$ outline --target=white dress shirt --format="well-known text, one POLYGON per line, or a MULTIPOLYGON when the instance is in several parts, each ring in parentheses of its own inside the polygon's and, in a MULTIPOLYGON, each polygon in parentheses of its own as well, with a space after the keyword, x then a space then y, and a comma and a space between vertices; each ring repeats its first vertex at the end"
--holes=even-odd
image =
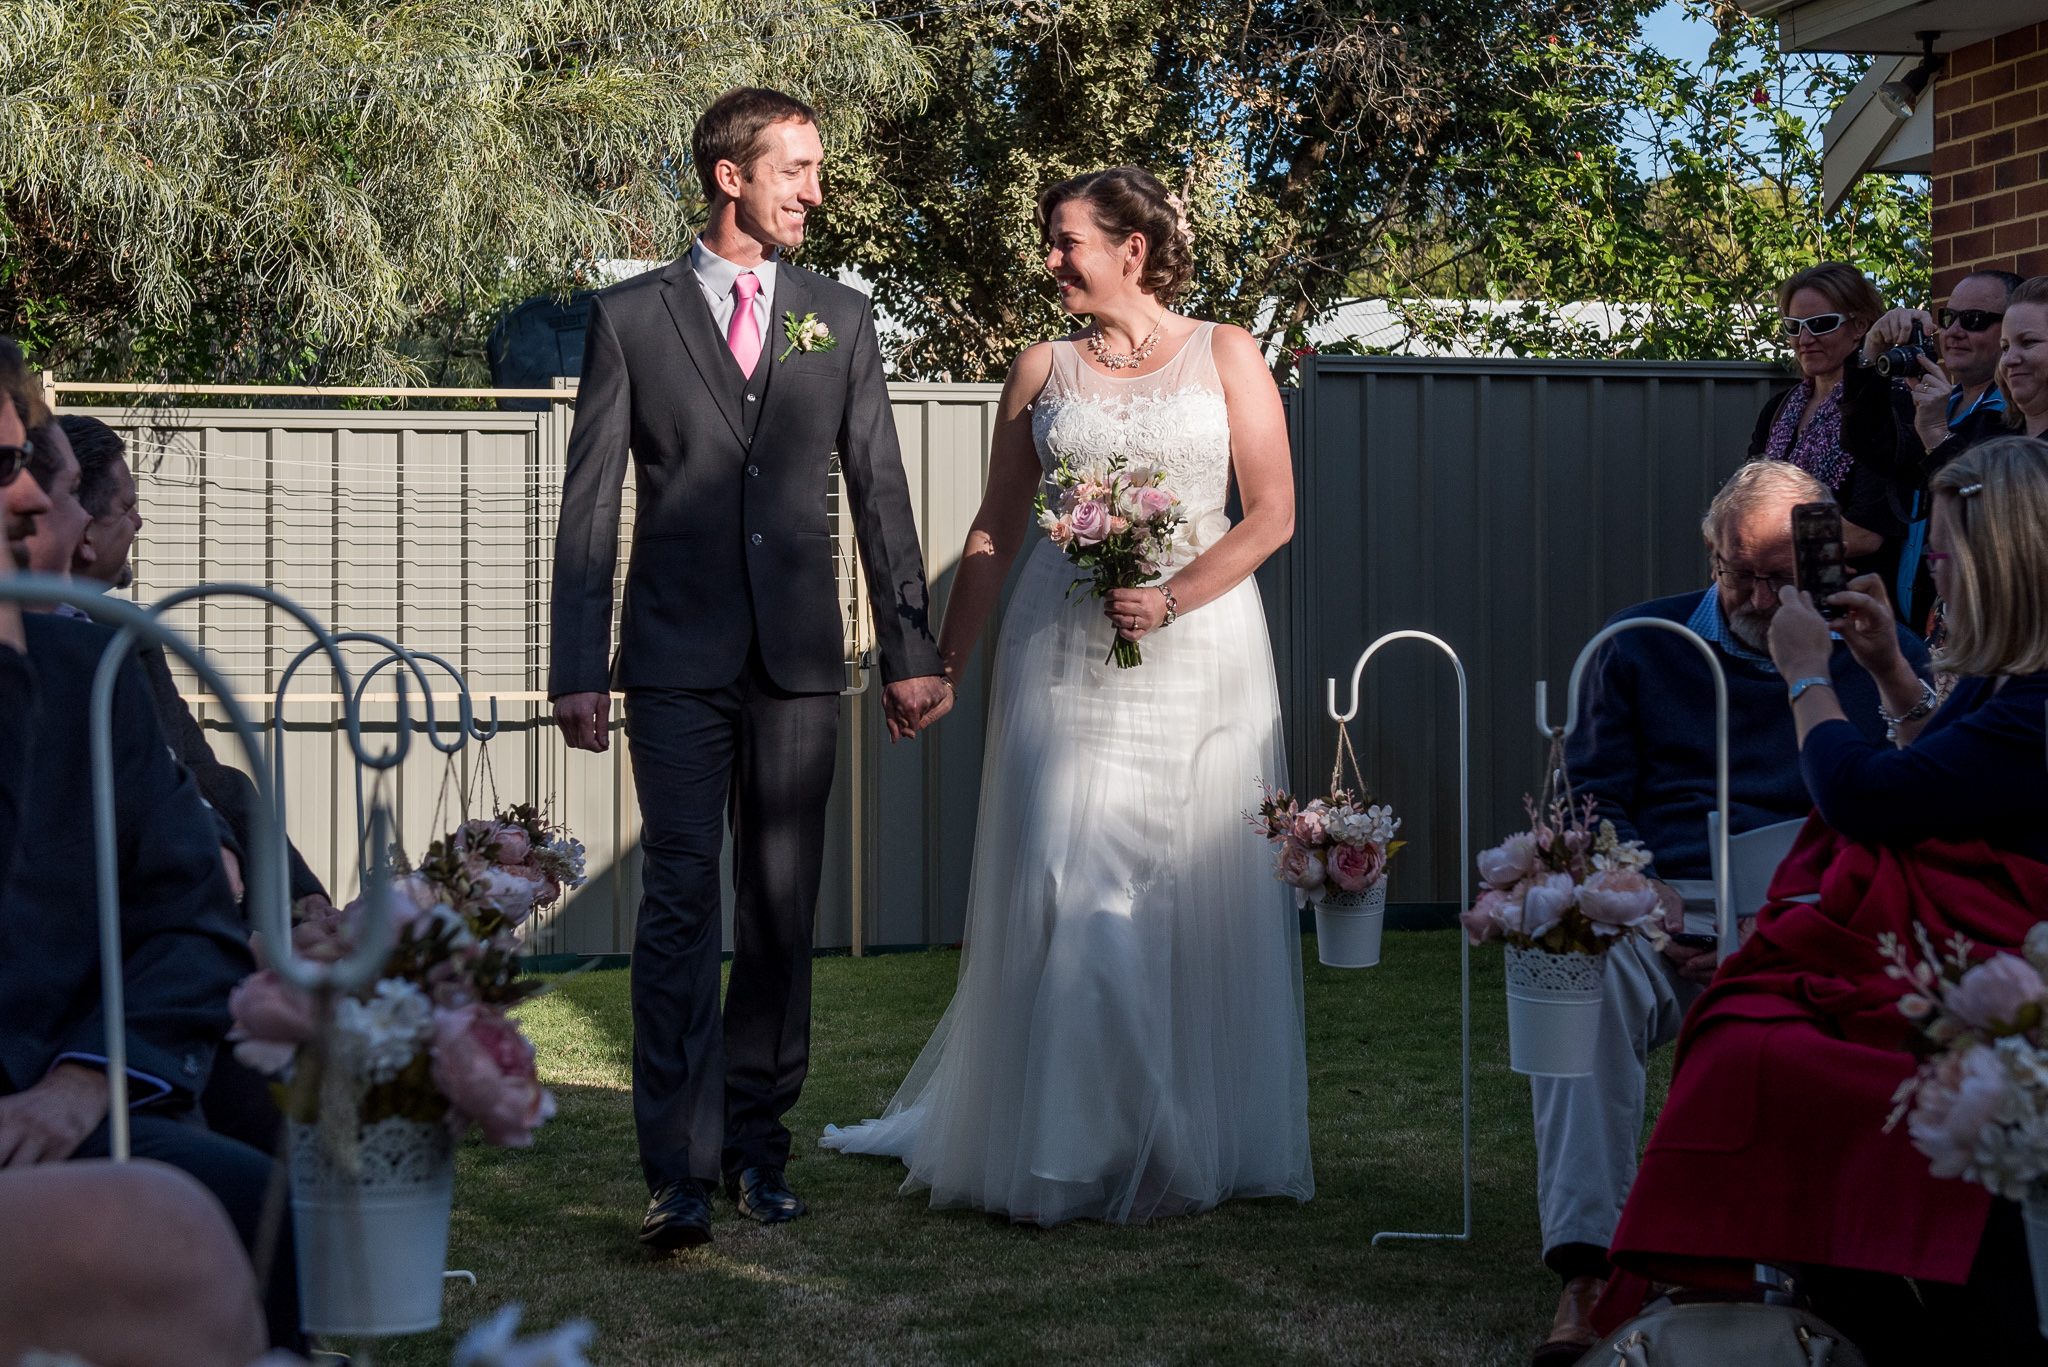
POLYGON ((761 283, 752 303, 764 352, 770 349, 772 339, 770 322, 774 316, 772 306, 776 275, 776 261, 773 256, 757 266, 741 266, 718 255, 706 247, 700 237, 690 249, 690 263, 709 306, 720 338, 727 337, 736 302, 735 283, 741 273, 751 271, 761 283))

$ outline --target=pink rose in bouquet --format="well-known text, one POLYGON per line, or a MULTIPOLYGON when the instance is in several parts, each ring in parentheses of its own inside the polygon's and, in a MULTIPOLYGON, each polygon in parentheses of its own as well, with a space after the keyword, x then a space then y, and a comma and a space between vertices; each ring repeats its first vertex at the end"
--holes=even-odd
POLYGON ((1282 846, 1276 865, 1277 877, 1283 882, 1305 892, 1320 889, 1324 884, 1326 877, 1326 866, 1322 855, 1291 839, 1282 846))
POLYGON ((1312 848, 1322 845, 1327 837, 1328 808, 1322 799, 1314 799, 1294 816, 1289 832, 1290 837, 1299 844, 1312 848))
POLYGON ((1135 490, 1132 497, 1132 505, 1139 518, 1148 520, 1165 514, 1174 507, 1176 500, 1170 492, 1157 486, 1145 486, 1135 490))
POLYGON ((1993 1046, 1979 1045, 1945 1055, 1917 1087, 1917 1102, 1907 1129, 1914 1145, 1931 1160, 1930 1171, 1939 1178, 1961 1177, 1972 1165, 1982 1133, 1997 1120, 2005 1090, 2005 1074, 1993 1046))
POLYGON ((299 1045, 312 1037, 314 1026, 311 1000, 268 968, 246 978, 231 991, 229 1004, 233 1026, 227 1037, 235 1046, 235 1057, 246 1066, 264 1075, 275 1075, 291 1064, 299 1045))
POLYGON ((1491 888, 1502 890, 1510 889, 1536 869, 1538 860, 1534 835, 1523 833, 1511 837, 1500 845, 1479 854, 1476 861, 1481 878, 1491 888))
POLYGON ((484 820, 472 820, 459 829, 458 842, 463 854, 505 865, 524 864, 531 854, 531 840, 526 830, 516 823, 484 820))
POLYGON ((1519 930, 1522 907, 1506 892, 1494 888, 1481 895, 1470 908, 1460 913, 1460 921, 1471 944, 1477 945, 1499 937, 1510 925, 1519 930))
POLYGON ((1358 845, 1339 843, 1330 846, 1325 857, 1328 880, 1346 893, 1362 893, 1380 885, 1385 880, 1386 856, 1383 848, 1377 844, 1358 845))
POLYGON ((493 865, 476 876, 473 895, 479 908, 496 912, 509 927, 522 924, 531 914, 544 889, 542 881, 519 870, 493 865))
POLYGON ((1056 546, 1065 547, 1075 540, 1075 530, 1070 518, 1056 516, 1044 527, 1050 539, 1056 546))
POLYGON ((1593 924, 1595 934, 1612 935, 1642 925, 1658 910, 1657 890, 1643 874, 1632 871, 1601 871, 1588 880, 1579 890, 1578 905, 1593 924))
POLYGON ((1969 968, 1946 994, 1945 1003, 1949 1011, 1974 1028, 1997 1034, 2009 1033, 2030 1023, 2021 1019, 2029 1005, 2037 1008, 2043 997, 2043 981, 2034 968, 2023 959, 2008 953, 1999 953, 1969 968))
POLYGON ((1101 502, 1091 499, 1079 503, 1070 514, 1076 542, 1084 546, 1092 546, 1100 543, 1111 533, 1109 509, 1101 502))
POLYGON ((332 963, 347 957, 353 950, 356 921, 347 910, 337 908, 323 898, 307 898, 301 908, 295 908, 295 921, 291 933, 292 950, 298 957, 315 962, 332 963))
POLYGON ((473 1003, 456 1008, 435 1010, 431 1068, 433 1081, 454 1109, 450 1120, 459 1128, 474 1120, 488 1143, 517 1147, 530 1146, 533 1131, 555 1113, 554 1098, 537 1080, 534 1051, 518 1030, 516 1021, 489 1007, 473 1003))
POLYGON ((1522 913, 1521 933, 1533 938, 1539 937, 1562 920, 1566 912, 1577 903, 1580 889, 1568 872, 1534 876, 1518 889, 1522 913))

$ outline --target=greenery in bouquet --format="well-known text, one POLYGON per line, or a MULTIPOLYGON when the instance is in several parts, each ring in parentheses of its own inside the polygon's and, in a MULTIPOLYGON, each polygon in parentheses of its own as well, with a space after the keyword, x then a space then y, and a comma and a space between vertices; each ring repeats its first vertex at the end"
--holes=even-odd
POLYGON ((1653 855, 1641 842, 1620 840, 1611 821, 1592 824, 1596 806, 1590 797, 1577 807, 1564 797, 1554 798, 1544 810, 1525 797, 1531 828, 1476 856, 1482 891, 1475 904, 1459 916, 1472 944, 1498 939, 1521 949, 1537 948, 1553 953, 1602 954, 1623 936, 1649 926, 1659 907, 1656 887, 1643 872, 1653 855))
MULTIPOLYGON (((1091 598, 1100 599, 1113 589, 1140 587, 1159 578, 1173 556, 1184 517, 1179 497, 1163 485, 1164 473, 1114 457, 1105 463, 1077 468, 1062 456, 1051 479, 1040 488, 1035 505, 1040 526, 1076 567, 1087 572, 1070 585, 1069 593, 1087 584, 1091 598)), ((1117 635, 1106 662, 1128 668, 1142 663, 1138 643, 1117 635)))
POLYGON ((1348 789, 1334 789, 1330 796, 1301 804, 1293 794, 1261 785, 1265 797, 1256 813, 1246 813, 1246 819, 1274 848, 1276 878, 1294 889, 1297 908, 1335 893, 1359 894, 1384 885, 1389 860, 1406 842, 1394 838, 1401 824, 1387 805, 1370 805, 1348 789))
POLYGON ((1930 1160, 1934 1176, 1974 1182, 2007 1199, 2022 1200, 2031 1182, 2048 1175, 2048 1040, 2044 1033, 2044 999, 2048 986, 2048 924, 2037 924, 2027 933, 2020 955, 2000 951, 1983 958, 1968 937, 1953 934, 1939 953, 1918 925, 1919 958, 1892 932, 1879 937, 1879 949, 1891 960, 1886 973, 1908 987, 1898 1004, 1901 1012, 1921 1027, 1913 1042, 1922 1064, 1897 1090, 1887 1132, 1905 1118, 1911 1143, 1930 1160))
MULTIPOLYGON (((467 1130, 473 1123, 492 1144, 523 1146, 554 1110, 553 1097, 537 1082, 534 1051, 508 1010, 540 989, 518 975, 518 932, 533 913, 585 881, 583 846, 523 804, 487 820, 470 820, 430 847, 416 868, 400 867, 387 886, 387 901, 396 941, 377 978, 364 990, 317 1001, 266 966, 238 986, 231 999, 236 1058, 276 1081, 281 1105, 294 1120, 312 1122, 338 1107, 369 1124, 394 1116, 467 1130)), ((365 896, 343 908, 295 909, 291 948, 300 958, 335 963, 352 952, 365 919, 365 896)))

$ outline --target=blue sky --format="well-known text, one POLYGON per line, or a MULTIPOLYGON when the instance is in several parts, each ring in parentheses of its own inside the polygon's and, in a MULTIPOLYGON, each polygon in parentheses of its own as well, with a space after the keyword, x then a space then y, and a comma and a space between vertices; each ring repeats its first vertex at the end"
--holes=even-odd
POLYGON ((1676 0, 1671 0, 1645 21, 1643 31, 1648 43, 1670 56, 1683 59, 1692 64, 1698 64, 1704 61, 1713 41, 1714 31, 1710 23, 1688 17, 1683 5, 1676 0))

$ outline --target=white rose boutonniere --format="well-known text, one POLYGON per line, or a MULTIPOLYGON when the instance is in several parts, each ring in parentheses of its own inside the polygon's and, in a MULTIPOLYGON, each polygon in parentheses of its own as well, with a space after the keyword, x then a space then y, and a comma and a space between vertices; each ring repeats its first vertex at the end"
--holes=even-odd
POLYGON ((805 353, 829 351, 837 347, 838 339, 832 335, 828 325, 813 313, 808 313, 800 319, 792 312, 786 312, 783 322, 783 334, 790 345, 776 358, 778 362, 786 360, 794 352, 800 351, 805 353))

